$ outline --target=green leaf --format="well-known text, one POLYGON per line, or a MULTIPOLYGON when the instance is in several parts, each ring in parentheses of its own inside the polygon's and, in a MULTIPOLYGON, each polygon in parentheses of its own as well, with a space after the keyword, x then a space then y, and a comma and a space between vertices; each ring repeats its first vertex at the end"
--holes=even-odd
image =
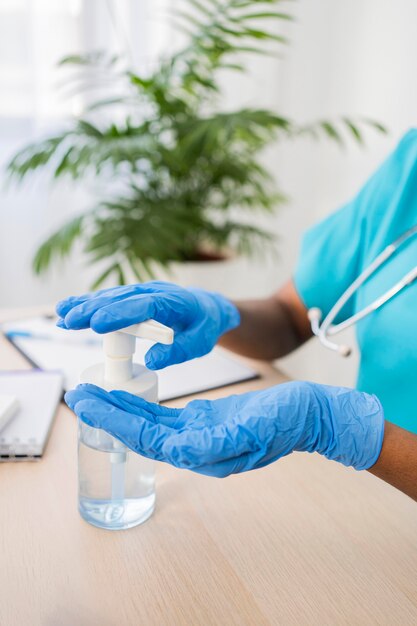
POLYGON ((260 19, 265 19, 269 18, 289 21, 293 21, 294 17, 288 13, 276 12, 261 12, 259 13, 253 13, 245 14, 240 16, 229 18, 233 21, 238 22, 243 22, 247 20, 260 19))
POLYGON ((377 121, 365 118, 363 121, 367 125, 372 127, 382 134, 387 134, 388 130, 386 126, 377 121))
MULTIPOLYGON (((88 65, 92 63, 93 62, 91 57, 87 57, 83 55, 69 55, 60 59, 58 63, 58 66, 69 65, 88 65)), ((100 57, 101 59, 101 54, 100 57)))
POLYGON ((243 65, 235 63, 223 63, 219 66, 223 69, 231 70, 232 71, 243 72, 245 71, 245 67, 243 65))
POLYGON ((44 166, 48 165, 67 138, 67 133, 62 134, 62 135, 50 138, 35 144, 31 144, 19 151, 10 161, 6 167, 10 178, 14 178, 20 180, 27 176, 31 172, 44 166))
POLYGON ((268 40, 275 41, 286 44, 288 43, 288 39, 284 36, 275 34, 270 32, 258 29, 249 28, 245 27, 244 31, 244 35, 250 37, 257 39, 264 40, 268 40))
POLYGON ((95 290, 99 287, 104 283, 106 279, 114 273, 117 273, 118 263, 113 263, 97 277, 94 281, 91 286, 91 290, 95 290))
POLYGON ((109 56, 107 52, 98 50, 83 54, 74 54, 68 55, 60 59, 57 66, 73 65, 80 66, 103 65, 110 68, 116 64, 120 57, 117 55, 113 55, 109 56))
POLYGON ((130 102, 134 103, 137 101, 133 99, 125 96, 118 97, 113 97, 99 100, 91 104, 87 107, 87 111, 91 112, 101 108, 106 108, 104 107, 112 106, 118 104, 126 104, 130 102))
POLYGON ((95 126, 90 122, 83 119, 79 119, 77 125, 77 132, 80 134, 84 134, 90 137, 93 137, 99 139, 103 138, 103 133, 95 126))
POLYGON ((231 7, 235 9, 242 9, 250 7, 253 10, 254 5, 258 4, 262 5, 265 4, 274 5, 289 1, 291 0, 260 0, 262 1, 254 0, 232 0, 230 3, 231 7))
POLYGON ((118 278, 118 284, 121 285, 125 285, 126 283, 125 273, 124 272, 120 264, 119 263, 116 267, 116 271, 118 278))
POLYGON ((152 79, 145 79, 132 72, 128 72, 128 75, 132 84, 136 86, 140 87, 146 90, 153 87, 155 83, 152 79))
POLYGON ((34 257, 32 265, 33 269, 36 274, 40 274, 48 269, 53 259, 57 257, 63 259, 69 255, 75 242, 82 235, 82 228, 85 216, 81 215, 71 220, 63 226, 46 240, 39 248, 34 257))
POLYGON ((234 47, 234 51, 237 53, 241 53, 252 54, 261 55, 269 57, 273 56, 271 54, 271 53, 264 49, 253 46, 238 45, 234 47))
POLYGON ((341 145, 343 145, 343 140, 339 132, 335 126, 335 125, 331 123, 326 121, 321 121, 323 122, 319 122, 319 125, 328 137, 341 145))
POLYGON ((362 134, 358 126, 351 121, 351 120, 347 118, 343 118, 343 121, 355 139, 358 143, 363 144, 363 139, 362 134))
POLYGON ((74 151, 74 146, 70 146, 64 154, 61 160, 58 164, 56 168, 55 167, 54 177, 57 178, 67 171, 72 169, 70 163, 70 157, 71 155, 74 151))

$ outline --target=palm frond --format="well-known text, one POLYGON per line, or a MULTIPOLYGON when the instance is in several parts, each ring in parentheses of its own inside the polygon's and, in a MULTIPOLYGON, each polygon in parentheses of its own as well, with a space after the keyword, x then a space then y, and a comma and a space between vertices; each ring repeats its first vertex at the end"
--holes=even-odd
POLYGON ((335 120, 322 119, 301 125, 291 118, 265 109, 248 107, 230 111, 223 111, 218 103, 224 72, 244 72, 247 55, 272 55, 287 43, 284 27, 293 17, 286 0, 188 0, 174 10, 175 19, 187 33, 186 45, 168 58, 162 57, 153 71, 145 75, 126 67, 126 59, 100 51, 66 57, 60 62, 72 75, 66 88, 76 93, 92 92, 100 86, 99 94, 84 113, 60 133, 25 147, 16 154, 8 165, 9 177, 19 181, 36 171, 47 167, 55 180, 69 175, 75 182, 91 175, 101 181, 102 192, 95 209, 66 223, 40 246, 32 264, 36 273, 44 272, 55 260, 68 258, 76 241, 81 243, 89 261, 100 264, 100 271, 92 288, 109 281, 124 283, 128 269, 139 281, 153 276, 155 265, 169 268, 170 262, 197 259, 199 249, 209 248, 218 252, 228 249, 244 255, 262 254, 276 249, 276 238, 257 224, 259 214, 272 212, 288 200, 259 158, 263 149, 273 141, 308 135, 316 139, 326 138, 343 147, 348 139, 362 144, 368 127, 382 133, 386 130, 379 122, 345 116, 335 120), (236 208, 250 223, 243 224, 234 217, 236 208), (111 93, 102 92, 105 84, 111 85, 111 93))
POLYGON ((81 236, 83 223, 86 217, 82 215, 74 218, 68 222, 46 240, 38 249, 33 260, 33 269, 36 274, 40 274, 50 267, 52 261, 57 258, 64 259, 68 257, 76 240, 81 236))

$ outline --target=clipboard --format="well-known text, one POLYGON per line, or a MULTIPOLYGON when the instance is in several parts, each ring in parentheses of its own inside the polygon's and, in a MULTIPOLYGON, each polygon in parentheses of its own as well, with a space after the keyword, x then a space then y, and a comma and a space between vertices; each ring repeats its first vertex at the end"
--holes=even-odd
MULTIPOLYGON (((65 391, 75 387, 78 383, 80 372, 87 367, 103 361, 103 356, 100 336, 89 329, 78 331, 68 331, 56 327, 54 318, 42 316, 3 324, 1 328, 6 337, 33 367, 44 370, 59 370, 63 373, 65 391)), ((212 352, 205 356, 165 368, 158 371, 160 402, 171 400, 259 378, 258 372, 228 355, 220 348, 215 348, 212 352)), ((144 340, 136 341, 137 349, 134 358, 135 362, 143 364, 145 354, 152 343, 144 340)))

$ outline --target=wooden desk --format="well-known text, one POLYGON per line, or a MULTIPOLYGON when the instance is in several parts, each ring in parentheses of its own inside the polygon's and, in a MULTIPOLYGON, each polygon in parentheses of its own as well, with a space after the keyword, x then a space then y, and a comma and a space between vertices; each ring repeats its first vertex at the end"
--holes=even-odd
MULTIPOLYGON (((0 626, 168 626, 361 625, 383 624, 407 626, 417 623, 417 504, 367 473, 358 473, 313 455, 295 454, 267 468, 223 480, 211 479, 162 465, 158 469, 157 508, 152 518, 143 525, 121 533, 99 530, 85 523, 77 513, 76 421, 67 407, 60 408, 44 459, 38 463, 0 464, 0 626)), ((263 380, 209 394, 218 396, 280 382, 284 377, 268 365, 257 364, 264 375, 263 380)), ((22 368, 28 365, 3 338, 0 342, 0 368, 22 368)))

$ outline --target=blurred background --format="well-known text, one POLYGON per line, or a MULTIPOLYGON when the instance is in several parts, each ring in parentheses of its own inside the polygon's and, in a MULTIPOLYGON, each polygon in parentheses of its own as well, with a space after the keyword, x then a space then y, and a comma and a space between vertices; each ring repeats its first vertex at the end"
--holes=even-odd
MULTIPOLYGON (((408 129, 417 123, 417 82, 414 77, 413 61, 417 54, 415 31, 417 4, 412 0, 352 0, 348 3, 334 0, 298 0, 281 4, 296 20, 284 20, 274 29, 289 38, 289 45, 279 49, 279 56, 252 56, 247 60, 248 72, 222 82, 221 108, 225 110, 241 107, 264 108, 306 124, 313 119, 370 118, 387 126, 388 135, 364 129, 364 146, 348 140, 342 149, 335 142, 302 137, 270 144, 261 157, 290 199, 273 215, 260 217, 263 228, 278 235, 278 257, 260 260, 236 258, 207 285, 238 299, 268 295, 290 276, 297 258, 301 235, 306 228, 350 199, 408 129)), ((160 56, 175 50, 185 36, 173 27, 169 11, 179 3, 172 0, 63 0, 0 0, 0 159, 2 167, 0 197, 0 306, 9 308, 51 303, 69 294, 88 290, 97 272, 86 264, 81 248, 75 248, 66 264, 55 263, 44 275, 35 276, 31 267, 33 255, 43 240, 71 216, 91 204, 95 181, 86 186, 64 180, 52 185, 48 171, 38 171, 20 184, 7 184, 4 166, 20 146, 57 132, 66 120, 82 114, 86 99, 65 89, 66 68, 56 69, 57 61, 65 55, 98 50, 126 54, 135 72, 147 74, 160 56)), ((292 376, 349 385, 354 381, 355 358, 343 361, 336 355, 325 353, 312 342, 281 364, 292 376)), ((183 280, 196 283, 192 270, 183 280)))

